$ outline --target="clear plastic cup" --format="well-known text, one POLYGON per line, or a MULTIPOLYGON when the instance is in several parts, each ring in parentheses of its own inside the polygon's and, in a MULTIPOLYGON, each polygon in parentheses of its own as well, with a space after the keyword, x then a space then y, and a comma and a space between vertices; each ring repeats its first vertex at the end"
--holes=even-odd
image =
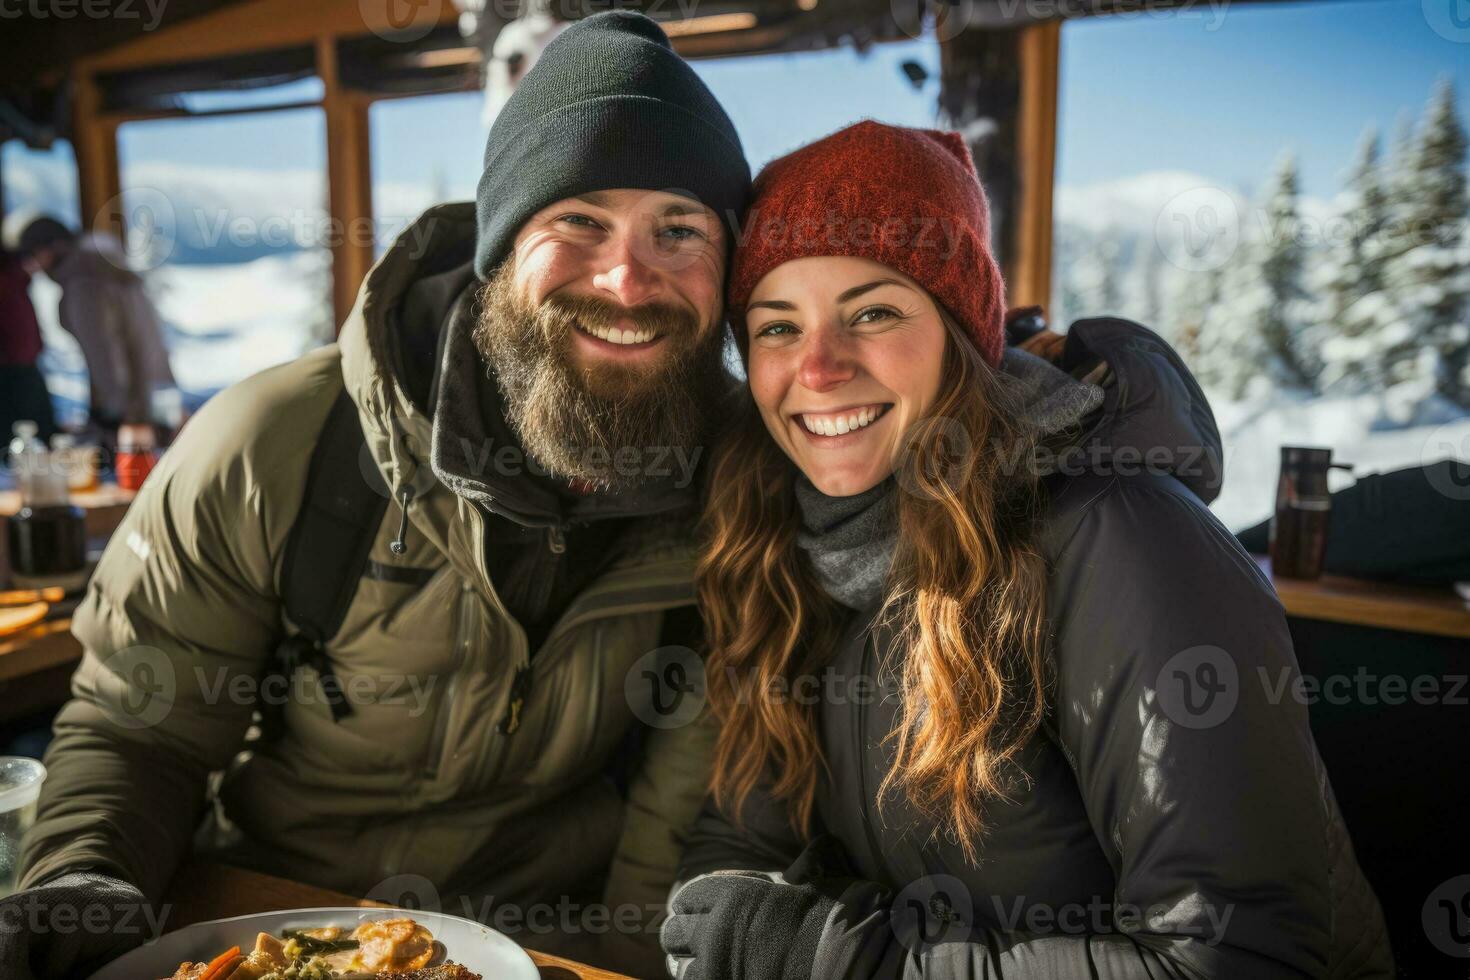
POLYGON ((19 866, 22 837, 34 822, 40 789, 47 775, 45 767, 36 760, 20 757, 0 756, 0 898, 14 892, 19 866))

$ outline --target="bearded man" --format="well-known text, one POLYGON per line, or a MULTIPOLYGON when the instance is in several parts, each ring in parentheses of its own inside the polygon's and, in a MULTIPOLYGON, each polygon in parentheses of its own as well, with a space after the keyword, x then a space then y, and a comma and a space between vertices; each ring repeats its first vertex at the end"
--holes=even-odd
MULTIPOLYGON (((711 731, 703 718, 670 717, 645 675, 693 615, 691 524, 697 509, 697 470, 726 379, 721 362, 724 263, 751 180, 736 132, 718 103, 648 17, 616 10, 580 21, 551 44, 500 115, 489 136, 476 203, 433 207, 401 236, 370 273, 336 343, 239 383, 207 402, 160 462, 112 539, 73 623, 86 652, 45 760, 50 773, 24 855, 23 892, 0 903, 0 926, 19 908, 47 910, 157 902, 189 851, 304 882, 481 918, 526 942, 646 974, 660 969, 656 918, 705 788, 711 731), (312 638, 281 668, 275 651, 302 638, 283 581, 349 538, 366 548, 335 632, 312 638), (332 512, 364 478, 382 493, 367 527, 339 514, 335 530, 292 538, 306 504, 332 512), (321 441, 336 411, 357 423, 359 451, 341 457, 321 441), (260 679, 282 680, 288 695, 272 709, 260 679), (556 945, 580 929, 598 944, 556 945)), ((143 936, 116 928, 58 931, 0 929, 0 974, 70 977, 143 936)))

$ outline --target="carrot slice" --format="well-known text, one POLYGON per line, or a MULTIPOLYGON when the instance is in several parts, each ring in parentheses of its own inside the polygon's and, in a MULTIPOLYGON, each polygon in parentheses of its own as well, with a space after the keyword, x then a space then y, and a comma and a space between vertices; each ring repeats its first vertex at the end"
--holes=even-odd
POLYGON ((235 965, 235 961, 241 958, 241 951, 239 946, 235 946, 211 960, 199 980, 217 980, 227 975, 227 969, 235 965))

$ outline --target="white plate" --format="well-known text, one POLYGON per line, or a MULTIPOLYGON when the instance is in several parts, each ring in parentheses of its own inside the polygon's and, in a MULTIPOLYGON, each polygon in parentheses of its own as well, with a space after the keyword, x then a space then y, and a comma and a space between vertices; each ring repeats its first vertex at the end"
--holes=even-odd
POLYGON ((92 975, 91 980, 158 980, 172 976, 182 962, 208 960, 236 944, 246 953, 254 947, 258 932, 267 932, 277 936, 286 928, 311 928, 332 925, 354 928, 359 922, 408 916, 425 926, 446 949, 448 958, 491 980, 539 980, 539 972, 527 954, 512 940, 497 931, 472 920, 428 911, 342 907, 301 909, 254 914, 199 923, 179 929, 126 954, 92 975))

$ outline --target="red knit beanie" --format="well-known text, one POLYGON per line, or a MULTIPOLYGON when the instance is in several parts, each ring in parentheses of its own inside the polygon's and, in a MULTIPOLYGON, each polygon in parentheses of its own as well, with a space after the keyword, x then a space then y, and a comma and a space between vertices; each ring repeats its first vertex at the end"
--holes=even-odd
MULTIPOLYGON (((754 287, 769 271, 788 261, 804 257, 845 256, 866 258, 902 271, 925 288, 968 331, 986 362, 997 367, 1003 350, 1004 282, 990 249, 989 208, 964 137, 955 132, 892 126, 866 119, 769 163, 756 178, 743 232, 733 258, 727 300, 732 319, 739 324, 754 287)), ((747 343, 742 324, 734 332, 743 352, 747 343)))

